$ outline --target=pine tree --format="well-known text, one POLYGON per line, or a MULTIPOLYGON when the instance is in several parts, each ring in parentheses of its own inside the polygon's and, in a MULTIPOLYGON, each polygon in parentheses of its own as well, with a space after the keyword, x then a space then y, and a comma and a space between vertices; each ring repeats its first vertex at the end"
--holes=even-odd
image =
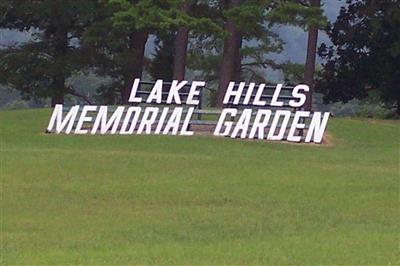
POLYGON ((228 32, 228 36, 225 39, 224 44, 223 55, 220 66, 219 81, 219 86, 216 101, 217 106, 222 107, 222 101, 228 85, 229 81, 234 81, 240 79, 241 63, 243 57, 240 52, 244 37, 249 39, 253 36, 257 37, 262 36, 266 38, 265 34, 271 25, 278 23, 296 25, 305 28, 309 25, 324 25, 325 19, 322 15, 322 10, 318 7, 311 7, 304 1, 299 0, 285 1, 250 0, 246 1, 234 0, 221 1, 223 11, 222 13, 225 18, 225 28, 228 32))
MULTIPOLYGON (((173 80, 183 80, 185 77, 186 60, 188 43, 189 33, 189 26, 181 26, 177 31, 174 42, 174 51, 173 80)), ((182 11, 185 15, 189 13, 192 4, 188 1, 184 3, 183 2, 182 11)))
MULTIPOLYGON (((304 83, 308 85, 310 89, 307 95, 307 99, 305 103, 305 110, 312 110, 312 98, 314 87, 314 78, 316 58, 317 49, 318 35, 318 25, 310 25, 308 32, 308 36, 307 49, 305 69, 304 78, 304 83)), ((321 4, 319 0, 310 0, 310 6, 313 7, 319 8, 321 4)))
POLYGON ((63 103, 65 95, 70 94, 88 100, 84 95, 80 95, 70 86, 65 82, 70 76, 85 68, 86 53, 79 44, 84 28, 90 21, 90 15, 95 5, 95 1, 72 1, 50 0, 35 1, 33 0, 19 1, 3 0, 0 5, 1 16, 0 21, 0 27, 14 30, 34 32, 32 41, 5 49, 0 51, 0 82, 18 90, 27 98, 45 98, 50 97, 52 106, 58 103, 63 103))
MULTIPOLYGON (((102 93, 111 99, 118 98, 115 92, 121 92, 120 102, 127 104, 130 90, 134 78, 141 78, 144 66, 146 61, 144 53, 145 45, 150 34, 156 35, 160 34, 164 35, 158 38, 158 52, 162 53, 164 44, 170 47, 171 43, 166 43, 167 34, 174 34, 179 29, 183 27, 190 29, 203 30, 218 30, 218 27, 207 18, 196 18, 189 15, 183 7, 187 2, 181 0, 167 1, 145 0, 136 1, 120 0, 114 0, 102 5, 94 24, 87 32, 85 38, 85 42, 88 47, 93 47, 96 54, 94 64, 97 73, 103 76, 111 77, 112 81, 111 86, 104 87, 102 93)), ((180 76, 182 76, 185 64, 185 59, 182 55, 181 58, 177 59, 176 65, 180 65, 181 72, 180 76)), ((165 53, 160 55, 164 57, 159 61, 166 61, 165 53)), ((150 64, 153 68, 153 74, 157 73, 154 68, 154 64, 150 64)), ((173 46, 174 40, 170 40, 173 46)))
MULTIPOLYGON (((222 107, 222 102, 228 85, 230 81, 239 81, 240 77, 240 68, 241 60, 240 49, 242 45, 242 29, 240 29, 234 21, 233 16, 228 16, 226 21, 224 27, 228 34, 224 41, 224 46, 222 58, 220 65, 219 75, 220 75, 219 83, 219 87, 216 98, 216 102, 218 107, 222 107)), ((223 9, 227 11, 231 11, 240 6, 241 0, 229 0, 224 3, 223 9)))
MULTIPOLYGON (((149 65, 149 73, 154 80, 158 79, 162 79, 167 81, 171 81, 172 79, 176 79, 174 76, 175 70, 174 66, 176 62, 175 51, 176 53, 176 47, 174 42, 176 37, 175 31, 163 31, 158 33, 155 42, 155 53, 153 54, 154 58, 149 65)), ((182 64, 183 68, 186 65, 182 64)), ((179 63, 184 63, 183 61, 179 63)))

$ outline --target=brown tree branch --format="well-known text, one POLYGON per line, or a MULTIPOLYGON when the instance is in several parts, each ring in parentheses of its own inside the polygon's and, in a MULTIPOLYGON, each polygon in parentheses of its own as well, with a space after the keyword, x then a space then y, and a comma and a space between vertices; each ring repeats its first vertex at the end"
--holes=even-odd
POLYGON ((89 98, 90 97, 88 97, 77 92, 70 87, 69 88, 67 92, 68 94, 78 97, 82 99, 87 103, 90 105, 92 105, 93 104, 89 98))

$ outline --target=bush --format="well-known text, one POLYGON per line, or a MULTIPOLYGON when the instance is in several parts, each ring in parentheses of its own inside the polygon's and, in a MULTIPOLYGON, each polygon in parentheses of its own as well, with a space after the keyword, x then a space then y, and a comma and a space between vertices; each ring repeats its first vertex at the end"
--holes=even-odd
POLYGON ((382 103, 375 103, 354 99, 346 103, 338 102, 330 105, 330 110, 333 115, 339 117, 361 117, 370 118, 385 119, 389 119, 398 118, 396 114, 395 110, 387 107, 382 103))

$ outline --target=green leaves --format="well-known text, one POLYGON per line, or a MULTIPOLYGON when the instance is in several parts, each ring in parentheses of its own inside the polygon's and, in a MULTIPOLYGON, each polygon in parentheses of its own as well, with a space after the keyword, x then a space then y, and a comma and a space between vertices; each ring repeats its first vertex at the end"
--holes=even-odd
POLYGON ((327 18, 323 15, 323 11, 318 7, 305 6, 296 1, 279 1, 275 8, 270 10, 267 15, 269 22, 273 24, 277 23, 282 24, 288 24, 295 25, 301 27, 306 30, 311 26, 316 26, 320 28, 324 28, 327 24, 327 18))
POLYGON ((318 86, 325 95, 325 101, 347 101, 354 98, 364 98, 373 92, 380 95, 380 100, 390 104, 396 104, 400 113, 400 91, 398 87, 400 80, 399 64, 400 60, 400 6, 397 1, 385 0, 376 1, 358 0, 351 0, 346 8, 342 9, 337 20, 328 30, 328 34, 333 44, 331 47, 322 46, 319 52, 327 61, 322 72, 318 86))
POLYGON ((0 27, 19 31, 35 30, 35 38, 28 43, 2 50, 0 54, 0 82, 20 91, 25 95, 32 97, 40 97, 44 98, 57 96, 60 102, 68 90, 64 81, 73 74, 82 70, 87 62, 87 55, 80 44, 80 39, 85 28, 90 22, 92 12, 97 2, 92 0, 78 1, 45 0, 41 1, 28 0, 24 1, 14 1, 4 0, 0 6, 0 10, 3 15, 0 18, 0 27))
POLYGON ((188 14, 183 9, 184 1, 180 0, 163 1, 151 0, 144 0, 133 2, 133 3, 127 0, 110 0, 109 3, 110 7, 114 10, 113 15, 113 25, 116 27, 120 27, 129 30, 147 29, 151 31, 155 31, 177 29, 180 27, 188 27, 193 30, 203 32, 207 31, 208 33, 215 32, 222 32, 222 29, 209 18, 197 18, 188 14))

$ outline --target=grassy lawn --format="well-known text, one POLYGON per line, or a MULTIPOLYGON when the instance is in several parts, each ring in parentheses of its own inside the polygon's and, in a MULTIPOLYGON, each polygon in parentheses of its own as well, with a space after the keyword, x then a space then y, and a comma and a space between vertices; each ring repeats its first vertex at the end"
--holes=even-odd
POLYGON ((331 119, 328 126, 331 144, 327 146, 285 144, 206 137, 146 136, 81 136, 47 135, 43 133, 50 117, 50 110, 0 112, 2 200, 1 211, 2 264, 268 264, 345 264, 396 265, 400 263, 399 254, 400 233, 399 174, 400 126, 398 122, 346 119, 331 119))

